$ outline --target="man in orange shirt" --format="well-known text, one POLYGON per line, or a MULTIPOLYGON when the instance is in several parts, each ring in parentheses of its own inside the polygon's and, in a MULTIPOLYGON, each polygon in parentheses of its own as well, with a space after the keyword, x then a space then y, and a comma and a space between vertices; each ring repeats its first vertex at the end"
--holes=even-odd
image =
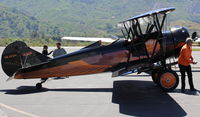
POLYGON ((193 61, 192 52, 192 46, 193 40, 191 38, 187 38, 186 43, 182 48, 180 52, 179 59, 178 57, 178 62, 181 74, 181 78, 182 82, 181 92, 183 92, 184 94, 185 90, 185 72, 187 72, 189 83, 191 92, 192 91, 196 91, 196 89, 195 89, 193 84, 192 73, 190 64, 196 64, 198 63, 193 61))

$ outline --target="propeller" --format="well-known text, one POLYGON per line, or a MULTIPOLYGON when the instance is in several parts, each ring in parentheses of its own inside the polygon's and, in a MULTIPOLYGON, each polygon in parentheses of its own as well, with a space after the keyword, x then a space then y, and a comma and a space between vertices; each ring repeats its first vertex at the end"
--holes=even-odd
POLYGON ((200 39, 198 35, 197 36, 197 32, 193 32, 192 35, 191 39, 192 38, 195 42, 196 41, 200 39))

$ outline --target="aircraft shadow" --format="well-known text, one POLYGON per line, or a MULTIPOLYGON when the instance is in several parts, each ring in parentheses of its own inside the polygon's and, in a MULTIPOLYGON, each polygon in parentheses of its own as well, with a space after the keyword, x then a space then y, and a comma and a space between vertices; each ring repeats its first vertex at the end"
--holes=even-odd
POLYGON ((182 117, 187 115, 187 114, 179 104, 172 98, 166 93, 161 90, 151 82, 149 81, 132 81, 126 80, 128 81, 115 81, 114 83, 112 101, 114 103, 119 104, 119 109, 120 113, 133 116, 144 117, 182 117))
POLYGON ((58 89, 52 89, 44 88, 43 86, 43 88, 39 90, 34 87, 36 86, 21 86, 16 89, 12 89, 0 90, 0 92, 5 92, 5 94, 14 95, 23 95, 36 93, 40 93, 49 91, 53 91, 68 92, 112 92, 113 88, 74 88, 58 89))
MULTIPOLYGON (((159 89, 153 82, 149 81, 140 81, 128 80, 124 80, 122 81, 114 81, 113 86, 113 88, 72 88, 54 89, 42 88, 41 90, 37 90, 34 86, 21 86, 16 89, 0 90, 0 92, 5 92, 5 94, 14 95, 22 95, 36 93, 40 93, 49 91, 74 92, 111 92, 112 94, 112 103, 119 104, 119 112, 122 114, 133 116, 144 117, 148 116, 149 117, 182 117, 187 115, 187 114, 179 104, 172 98, 166 93, 159 89)), ((175 93, 179 91, 180 90, 175 90, 175 93)))
POLYGON ((48 89, 47 88, 43 88, 39 90, 35 88, 37 87, 34 86, 21 86, 15 89, 10 89, 0 90, 0 92, 5 92, 5 94, 14 95, 23 95, 27 94, 40 93, 48 91, 48 89))

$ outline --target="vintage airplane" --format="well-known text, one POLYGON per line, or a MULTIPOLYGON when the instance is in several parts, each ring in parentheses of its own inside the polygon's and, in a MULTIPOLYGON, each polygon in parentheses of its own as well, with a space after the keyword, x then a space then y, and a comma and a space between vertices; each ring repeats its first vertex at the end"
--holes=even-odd
MULTIPOLYGON (((73 76, 91 74, 106 72, 112 72, 113 77, 122 75, 126 75, 130 73, 137 72, 139 73, 144 72, 151 73, 153 81, 162 89, 166 91, 170 91, 174 90, 177 86, 179 82, 179 78, 175 71, 170 69, 171 66, 177 64, 177 62, 167 63, 166 60, 174 57, 178 57, 181 48, 185 43, 186 38, 190 36, 186 28, 182 27, 176 27, 172 28, 168 31, 163 31, 167 15, 169 13, 175 10, 175 8, 164 8, 145 13, 141 15, 136 16, 124 21, 119 23, 124 37, 124 39, 119 39, 108 45, 102 45, 100 41, 94 43, 75 52, 64 55, 54 58, 50 58, 34 50, 27 46, 24 42, 18 41, 12 43, 7 46, 4 51, 2 55, 2 67, 4 71, 10 78, 19 79, 28 79, 41 78, 58 77, 73 76)), ((36 88, 40 89, 42 85, 46 80, 42 80, 41 82, 36 84, 36 88)))

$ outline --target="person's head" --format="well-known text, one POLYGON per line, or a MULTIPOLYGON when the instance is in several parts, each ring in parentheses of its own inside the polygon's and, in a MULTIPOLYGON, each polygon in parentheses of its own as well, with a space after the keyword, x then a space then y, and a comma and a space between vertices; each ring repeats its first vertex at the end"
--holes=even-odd
POLYGON ((57 42, 59 43, 56 43, 57 48, 60 49, 61 47, 61 43, 57 42))
POLYGON ((187 38, 186 40, 186 44, 190 47, 192 47, 193 41, 191 38, 187 38))
POLYGON ((43 50, 47 50, 48 48, 47 44, 46 46, 45 44, 43 47, 43 50))

